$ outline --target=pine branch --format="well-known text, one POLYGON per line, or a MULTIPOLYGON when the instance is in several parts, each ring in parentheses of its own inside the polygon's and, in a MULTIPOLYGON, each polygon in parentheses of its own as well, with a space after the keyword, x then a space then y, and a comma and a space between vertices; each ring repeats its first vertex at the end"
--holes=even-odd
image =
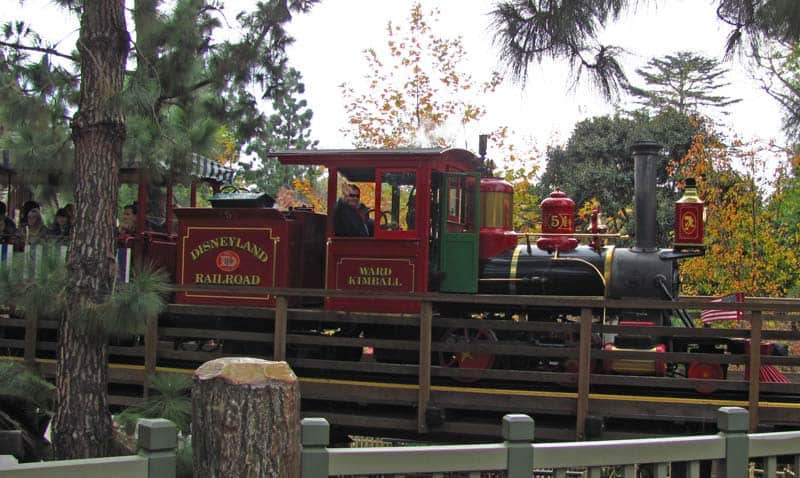
POLYGON ((59 57, 70 60, 74 62, 79 60, 75 57, 68 55, 64 54, 54 49, 50 48, 46 48, 24 45, 17 43, 8 43, 0 40, 0 46, 4 46, 15 49, 19 50, 30 51, 34 51, 51 55, 59 57))
MULTIPOLYGON (((213 81, 210 79, 205 79, 187 87, 183 93, 189 92, 193 92, 201 89, 206 86, 210 85, 213 81)), ((169 102, 177 97, 176 95, 161 95, 156 102, 156 110, 159 110, 161 105, 169 102)))

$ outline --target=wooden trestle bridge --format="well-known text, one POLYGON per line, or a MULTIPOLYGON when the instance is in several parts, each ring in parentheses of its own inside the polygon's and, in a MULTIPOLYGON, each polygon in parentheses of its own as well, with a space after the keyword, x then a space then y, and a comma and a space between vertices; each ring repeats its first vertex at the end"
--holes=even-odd
MULTIPOLYGON (((421 294, 412 296, 421 302, 421 314, 404 315, 358 314, 295 306, 328 296, 360 296, 356 294, 317 290, 257 288, 257 292, 276 296, 276 309, 171 304, 158 322, 149 324, 144 338, 110 345, 109 396, 113 406, 129 406, 148 396, 147 379, 157 373, 192 374, 197 365, 219 356, 244 355, 287 361, 300 378, 304 416, 325 417, 338 431, 376 435, 407 435, 480 440, 500 436, 499 417, 506 413, 526 413, 535 416, 537 440, 609 439, 713 430, 717 409, 722 406, 742 406, 750 411, 750 429, 800 429, 800 356, 762 356, 761 347, 750 347, 750 354, 684 352, 610 351, 599 349, 596 338, 609 334, 625 333, 661 338, 690 338, 700 343, 728 338, 759 344, 768 341, 786 343, 791 351, 800 338, 796 323, 800 318, 800 300, 747 298, 743 303, 710 303, 708 297, 682 297, 676 302, 645 300, 611 300, 600 297, 566 297, 421 294), (603 309, 687 309, 695 316, 707 308, 744 311, 737 328, 639 327, 602 324, 603 309), (526 308, 567 306, 581 312, 563 323, 522 321, 512 315, 505 319, 449 318, 434 313, 438 304, 453 302, 526 308), (601 373, 598 363, 622 359, 644 363, 660 360, 674 365, 695 362, 722 364, 727 370, 726 380, 703 380, 674 376, 633 376, 601 373), (476 370, 452 368, 438 358, 445 354, 493 354, 494 369, 476 370), (491 330, 504 340, 439 341, 436 334, 444 330, 491 330), (558 348, 525 340, 526 332, 545 332, 575 338, 558 348), (745 373, 769 365, 777 367, 792 383, 761 383, 758 373, 745 373), (367 328, 393 331, 382 339, 346 332, 367 328), (547 370, 547 363, 568 360, 575 364, 571 372, 547 370), (395 351, 388 356, 412 358, 383 361, 381 351, 395 351)), ((23 361, 49 378, 55 375, 56 322, 7 313, 0 315, 0 359, 23 361)), ((361 294, 366 301, 375 298, 410 298, 402 296, 361 294)), ((221 290, 217 288, 187 287, 180 290, 221 290)), ((243 290, 226 286, 225 291, 243 290)))

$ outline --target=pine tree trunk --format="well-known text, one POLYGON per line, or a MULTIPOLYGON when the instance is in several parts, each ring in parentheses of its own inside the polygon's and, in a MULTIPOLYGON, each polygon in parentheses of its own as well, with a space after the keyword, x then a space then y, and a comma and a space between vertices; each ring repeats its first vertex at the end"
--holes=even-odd
POLYGON ((57 389, 56 412, 53 423, 53 443, 56 457, 62 459, 107 456, 111 442, 112 430, 107 403, 107 340, 102 330, 84 328, 82 310, 107 301, 112 291, 116 273, 114 231, 118 193, 118 174, 126 131, 120 101, 129 42, 124 15, 124 0, 93 0, 83 3, 80 35, 78 43, 81 59, 81 85, 79 108, 72 121, 72 134, 75 147, 75 187, 76 219, 71 238, 71 246, 67 265, 69 274, 67 311, 60 321, 56 385, 57 389))
POLYGON ((300 465, 300 393, 297 378, 286 362, 275 362, 249 358, 221 358, 203 364, 195 373, 192 394, 192 434, 194 475, 210 478, 225 477, 298 477, 300 465))

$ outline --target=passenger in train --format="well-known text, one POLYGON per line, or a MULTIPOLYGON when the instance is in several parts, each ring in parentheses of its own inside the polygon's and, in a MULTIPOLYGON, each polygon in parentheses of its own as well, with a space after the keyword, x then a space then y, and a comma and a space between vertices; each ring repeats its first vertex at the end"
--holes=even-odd
POLYGON ((57 211, 54 222, 49 229, 49 236, 60 245, 65 245, 68 243, 71 230, 71 223, 66 208, 61 208, 57 211))
POLYGON ((45 225, 40 208, 33 208, 28 211, 25 217, 26 219, 26 224, 22 225, 19 232, 21 232, 22 240, 26 247, 33 246, 43 243, 48 237, 48 229, 45 225))
POLYGON ((28 215, 31 210, 36 209, 40 209, 39 203, 33 200, 27 200, 23 205, 21 211, 20 220, 19 224, 20 228, 28 224, 28 215))
POLYGON ((118 231, 120 235, 132 235, 136 233, 137 211, 137 206, 135 203, 124 206, 123 211, 122 219, 118 231))
POLYGON ((0 214, 3 218, 3 226, 2 231, 0 237, 0 243, 5 244, 13 243, 15 235, 17 231, 16 225, 12 219, 7 216, 7 208, 6 204, 2 201, 0 201, 0 214))
POLYGON ((68 203, 64 208, 67 214, 68 219, 68 223, 69 223, 71 228, 75 223, 75 205, 72 203, 68 203))
POLYGON ((343 195, 337 202, 334 209, 334 223, 336 236, 354 237, 368 237, 369 233, 367 225, 362 218, 358 211, 358 206, 360 202, 360 190, 356 185, 350 184, 343 187, 343 195))

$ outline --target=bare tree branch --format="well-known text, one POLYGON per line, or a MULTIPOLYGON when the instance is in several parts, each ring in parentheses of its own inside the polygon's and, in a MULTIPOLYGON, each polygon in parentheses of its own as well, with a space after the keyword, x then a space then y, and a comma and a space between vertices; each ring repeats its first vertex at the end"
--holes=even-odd
POLYGON ((23 45, 19 43, 11 43, 0 41, 0 46, 3 46, 19 50, 30 51, 34 51, 51 55, 77 62, 78 58, 70 55, 64 54, 54 49, 50 48, 37 47, 33 46, 23 45))

